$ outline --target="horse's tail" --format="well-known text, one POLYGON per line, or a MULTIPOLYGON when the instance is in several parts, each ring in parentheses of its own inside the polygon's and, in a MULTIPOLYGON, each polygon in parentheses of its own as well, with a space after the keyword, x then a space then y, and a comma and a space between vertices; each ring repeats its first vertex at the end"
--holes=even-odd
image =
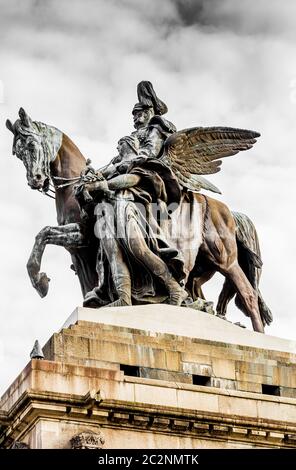
MULTIPOLYGON (((258 300, 260 315, 263 323, 268 325, 272 322, 273 318, 271 311, 264 301, 259 288, 259 284, 262 268, 262 263, 258 236, 254 225, 250 218, 243 214, 236 212, 232 212, 232 214, 236 223, 236 236, 238 251, 238 261, 240 265, 252 286, 255 290, 258 296, 258 300)), ((235 302, 237 306, 244 314, 248 315, 248 314, 240 296, 237 294, 235 298, 235 302)))

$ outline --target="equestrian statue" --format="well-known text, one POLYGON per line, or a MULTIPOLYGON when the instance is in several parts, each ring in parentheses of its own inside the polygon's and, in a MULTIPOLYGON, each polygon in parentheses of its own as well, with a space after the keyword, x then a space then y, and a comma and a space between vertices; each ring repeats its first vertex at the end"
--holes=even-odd
POLYGON ((67 249, 72 259, 72 269, 77 273, 83 296, 83 306, 95 308, 160 303, 189 307, 196 305, 197 300, 204 299, 202 286, 218 271, 226 278, 217 303, 216 314, 225 319, 228 302, 235 296, 236 305, 250 318, 255 331, 264 332, 264 325, 272 323, 272 315, 261 294, 259 284, 262 266, 258 236, 253 223, 246 215, 230 211, 225 204, 201 192, 221 193, 205 176, 220 171, 223 158, 252 148, 260 134, 254 131, 227 127, 195 127, 177 131, 176 126, 164 117, 168 110, 166 104, 159 99, 150 81, 141 81, 137 88, 138 101, 132 111, 135 130, 129 135, 120 138, 117 146, 118 154, 104 167, 95 169, 68 136, 55 127, 34 120, 21 107, 17 122, 6 121, 7 128, 13 133, 13 152, 25 165, 29 187, 55 198, 58 226, 45 226, 37 235, 27 266, 31 282, 42 298, 48 293, 49 279, 40 269, 43 253, 47 244, 61 245, 67 249))

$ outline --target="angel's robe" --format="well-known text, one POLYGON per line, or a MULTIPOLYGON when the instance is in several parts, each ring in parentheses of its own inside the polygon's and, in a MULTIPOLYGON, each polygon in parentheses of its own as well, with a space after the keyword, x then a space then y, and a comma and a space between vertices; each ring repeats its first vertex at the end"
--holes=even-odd
MULTIPOLYGON (((154 158, 138 157, 133 160, 125 173, 140 176, 139 184, 130 188, 116 190, 114 194, 97 201, 96 216, 97 216, 96 229, 101 242, 97 260, 97 269, 99 281, 98 286, 95 290, 98 299, 98 303, 105 304, 115 300, 113 293, 112 275, 105 251, 104 240, 106 224, 108 225, 108 236, 114 238, 120 246, 129 269, 131 278, 133 302, 139 303, 146 302, 161 302, 167 298, 167 291, 157 276, 146 267, 142 260, 136 259, 133 248, 135 243, 140 243, 144 252, 150 250, 165 262, 175 279, 180 282, 185 276, 183 259, 179 255, 179 250, 168 242, 165 233, 166 227, 170 218, 167 208, 175 209, 179 207, 181 192, 179 184, 169 167, 154 158), (140 235, 139 239, 130 238, 129 224, 136 226, 140 235)), ((115 172, 110 175, 110 180, 119 174, 115 172)))

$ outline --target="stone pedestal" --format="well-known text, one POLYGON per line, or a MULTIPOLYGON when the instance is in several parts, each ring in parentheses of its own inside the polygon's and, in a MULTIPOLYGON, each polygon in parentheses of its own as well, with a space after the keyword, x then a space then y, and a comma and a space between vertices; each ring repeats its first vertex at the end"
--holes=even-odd
POLYGON ((246 330, 211 315, 186 308, 163 305, 96 309, 76 308, 59 333, 54 334, 43 348, 45 360, 31 360, 2 397, 0 417, 0 438, 2 447, 61 448, 208 448, 296 447, 296 343, 246 330))

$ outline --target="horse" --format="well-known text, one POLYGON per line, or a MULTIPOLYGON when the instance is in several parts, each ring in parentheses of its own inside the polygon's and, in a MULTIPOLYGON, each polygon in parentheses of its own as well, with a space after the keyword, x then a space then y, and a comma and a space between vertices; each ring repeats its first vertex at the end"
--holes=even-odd
MULTIPOLYGON (((22 107, 19 112, 20 118, 13 124, 7 119, 6 126, 14 134, 13 153, 24 162, 27 174, 27 182, 32 189, 47 192, 51 181, 54 185, 58 226, 46 226, 37 235, 27 266, 28 273, 33 286, 43 298, 48 292, 49 280, 46 274, 40 271, 43 252, 47 244, 56 244, 64 247, 70 252, 74 269, 78 275, 83 296, 98 284, 98 276, 96 270, 96 256, 99 241, 82 225, 80 208, 73 194, 73 184, 80 179, 81 172, 86 168, 86 160, 78 148, 67 135, 55 127, 36 121, 32 121, 22 107)), ((254 331, 264 333, 264 325, 270 321, 265 311, 269 311, 263 300, 264 308, 260 310, 260 302, 258 302, 258 272, 259 266, 255 266, 256 252, 251 256, 252 251, 245 241, 240 244, 238 236, 239 232, 235 217, 224 203, 199 193, 191 193, 190 197, 200 209, 199 234, 200 244, 196 248, 197 255, 193 267, 188 276, 186 288, 197 291, 217 270, 226 278, 218 304, 221 313, 225 313, 228 301, 237 293, 239 307, 250 317, 254 331), (239 253, 248 253, 246 260, 248 271, 252 257, 253 274, 248 276, 240 265, 239 253)), ((184 207, 180 204, 180 211, 184 207)))

